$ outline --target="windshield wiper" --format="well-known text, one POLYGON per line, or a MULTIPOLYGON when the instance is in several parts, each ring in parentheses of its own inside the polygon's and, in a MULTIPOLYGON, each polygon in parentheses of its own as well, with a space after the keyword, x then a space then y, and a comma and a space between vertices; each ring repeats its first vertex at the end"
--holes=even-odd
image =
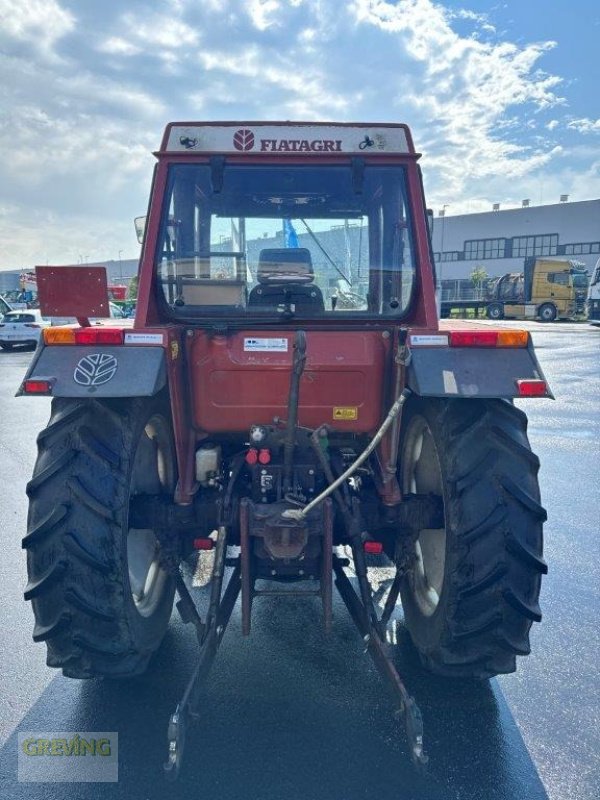
POLYGON ((342 272, 334 261, 327 252, 309 226, 305 219, 301 218, 300 217, 300 221, 305 225, 307 231, 315 243, 329 262, 334 268, 341 277, 352 287, 352 282, 351 277, 349 278, 342 272))

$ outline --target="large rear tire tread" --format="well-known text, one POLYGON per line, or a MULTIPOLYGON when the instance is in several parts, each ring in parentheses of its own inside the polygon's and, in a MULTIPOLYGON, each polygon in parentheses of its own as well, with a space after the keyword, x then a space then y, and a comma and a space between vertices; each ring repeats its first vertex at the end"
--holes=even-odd
POLYGON ((403 422, 406 428, 415 414, 425 418, 434 437, 443 482, 446 525, 445 573, 438 607, 430 617, 424 615, 415 601, 408 578, 403 585, 402 598, 407 625, 424 665, 434 673, 451 677, 484 679, 516 670, 516 656, 530 653, 529 633, 532 622, 542 619, 538 602, 542 574, 548 571, 542 556, 542 525, 547 515, 541 505, 537 476, 540 462, 531 451, 527 437, 527 418, 523 412, 503 400, 436 400, 415 400, 408 408, 403 422))
POLYGON ((127 524, 129 482, 136 445, 150 413, 158 408, 167 413, 159 400, 137 399, 127 400, 86 400, 54 399, 49 424, 38 436, 38 457, 32 478, 27 487, 30 503, 27 534, 23 540, 27 555, 29 581, 25 591, 25 598, 31 601, 35 618, 34 641, 46 641, 48 666, 61 668, 67 677, 86 678, 98 676, 129 677, 143 672, 164 634, 172 606, 174 588, 169 583, 154 613, 145 619, 137 613, 129 589, 124 541, 127 524))

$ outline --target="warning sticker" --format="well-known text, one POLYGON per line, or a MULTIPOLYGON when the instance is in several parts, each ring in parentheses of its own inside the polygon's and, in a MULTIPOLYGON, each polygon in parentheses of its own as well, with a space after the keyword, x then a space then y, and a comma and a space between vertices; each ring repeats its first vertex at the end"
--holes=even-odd
POLYGON ((358 407, 333 407, 333 420, 358 420, 358 407))
POLYGON ((410 344, 414 346, 448 346, 448 337, 445 335, 410 335, 410 344))
POLYGON ((139 344, 162 345, 164 341, 163 334, 127 332, 126 331, 124 340, 126 344, 139 344))
POLYGON ((288 352, 288 338, 253 338, 249 337, 244 339, 244 352, 288 352))

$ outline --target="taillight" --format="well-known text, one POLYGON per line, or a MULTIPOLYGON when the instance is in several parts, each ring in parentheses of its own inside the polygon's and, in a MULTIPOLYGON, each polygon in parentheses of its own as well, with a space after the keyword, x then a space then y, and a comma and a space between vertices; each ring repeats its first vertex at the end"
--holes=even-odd
POLYGON ((366 554, 376 555, 380 555, 383 551, 383 545, 381 542, 373 541, 368 540, 363 543, 363 549, 366 554))
POLYGON ((516 381, 519 396, 528 397, 535 397, 546 396, 548 393, 548 388, 546 382, 540 379, 520 379, 516 381))
POLYGON ((50 345, 119 345, 123 344, 124 338, 124 330, 115 328, 101 327, 69 328, 45 328, 43 334, 45 344, 50 345))
POLYGON ((197 538, 193 540, 193 546, 195 550, 202 550, 207 551, 213 549, 215 544, 214 540, 210 538, 197 538))
POLYGON ((83 328, 75 329, 75 344, 86 345, 109 344, 118 345, 123 344, 124 338, 124 333, 123 329, 109 328, 102 328, 87 327, 83 328))
POLYGON ((450 346, 459 347, 527 347, 529 339, 529 334, 527 331, 515 330, 504 330, 500 331, 488 330, 476 330, 472 331, 451 331, 449 334, 449 340, 450 346))
POLYGON ((29 394, 46 395, 51 393, 52 387, 52 380, 33 379, 31 380, 25 380, 23 384, 23 390, 25 394, 29 394))

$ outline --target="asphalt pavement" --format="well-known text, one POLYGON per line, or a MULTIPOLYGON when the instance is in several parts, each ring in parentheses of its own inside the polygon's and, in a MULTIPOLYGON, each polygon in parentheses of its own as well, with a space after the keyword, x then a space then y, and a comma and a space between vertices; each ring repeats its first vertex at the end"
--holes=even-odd
POLYGON ((600 790, 599 626, 600 412, 600 330, 587 325, 530 323, 539 360, 557 399, 520 402, 529 415, 531 444, 543 463, 540 476, 543 503, 547 509, 545 557, 550 567, 542 588, 543 622, 532 631, 532 656, 519 660, 517 673, 477 685, 444 681, 422 673, 399 616, 394 622, 399 643, 395 662, 423 711, 430 765, 427 774, 417 775, 410 764, 401 727, 394 719, 388 696, 342 603, 336 601, 333 634, 327 638, 320 629, 320 608, 315 600, 256 600, 251 637, 242 639, 237 608, 205 689, 201 716, 188 741, 184 771, 177 785, 166 784, 162 775, 168 718, 184 688, 196 653, 194 635, 174 614, 170 629, 147 674, 135 681, 72 681, 45 667, 45 647, 31 642, 32 614, 21 595, 26 581, 24 552, 20 544, 26 525, 25 485, 34 467, 36 433, 47 423, 49 400, 13 396, 32 354, 28 352, 0 352, 0 598, 2 613, 0 632, 0 798, 94 800, 204 797, 210 800, 574 800, 597 800, 600 790), (116 731, 119 735, 119 783, 20 783, 17 779, 17 732, 48 731, 116 731))

